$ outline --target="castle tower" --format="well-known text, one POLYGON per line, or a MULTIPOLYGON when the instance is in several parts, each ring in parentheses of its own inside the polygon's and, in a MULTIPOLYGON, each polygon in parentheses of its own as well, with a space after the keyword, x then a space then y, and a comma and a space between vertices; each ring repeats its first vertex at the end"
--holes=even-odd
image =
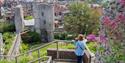
POLYGON ((34 12, 35 24, 35 28, 36 32, 40 34, 41 36, 41 40, 44 42, 49 42, 53 41, 54 36, 53 38, 54 24, 54 6, 52 4, 44 3, 40 3, 36 2, 38 3, 34 3, 34 8, 33 6, 34 12))

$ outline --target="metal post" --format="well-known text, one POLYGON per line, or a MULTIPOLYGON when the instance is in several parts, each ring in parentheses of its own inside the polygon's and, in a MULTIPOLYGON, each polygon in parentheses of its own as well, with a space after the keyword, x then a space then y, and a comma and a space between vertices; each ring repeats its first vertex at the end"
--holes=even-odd
POLYGON ((58 43, 59 42, 56 42, 57 48, 57 60, 59 57, 59 52, 58 49, 59 51, 58 43))
POLYGON ((0 57, 1 59, 4 52, 3 47, 4 44, 3 43, 2 33, 0 33, 0 57))
POLYGON ((90 58, 89 63, 91 63, 91 60, 92 58, 90 54, 90 58))
MULTIPOLYGON (((40 58, 40 49, 38 49, 38 59, 40 58)), ((40 60, 38 60, 38 62, 39 63, 40 63, 40 60)))
POLYGON ((17 55, 15 58, 15 63, 18 63, 17 59, 17 55))

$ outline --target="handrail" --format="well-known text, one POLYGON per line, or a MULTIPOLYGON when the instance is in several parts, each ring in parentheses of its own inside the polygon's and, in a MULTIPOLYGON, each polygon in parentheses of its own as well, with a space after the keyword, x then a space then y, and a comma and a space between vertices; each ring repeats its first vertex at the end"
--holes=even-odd
MULTIPOLYGON (((63 41, 64 42, 68 42, 70 41, 59 40, 55 40, 55 41, 48 43, 34 49, 30 50, 29 51, 22 54, 18 55, 15 57, 16 63, 18 63, 17 60, 17 58, 21 56, 29 53, 35 51, 39 51, 40 49, 52 44, 55 43, 57 44, 57 59, 59 57, 58 48, 58 42, 63 41)), ((37 53, 39 54, 39 52, 37 53)), ((39 57, 40 57, 41 56, 39 56, 39 57)), ((39 59, 39 58, 38 57, 38 59, 39 59)), ((39 61, 39 63, 40 63, 40 62, 39 61)))
POLYGON ((4 55, 0 55, 1 56, 6 58, 9 57, 14 57, 16 56, 4 55))
POLYGON ((21 56, 22 55, 27 54, 31 52, 35 51, 47 46, 52 44, 57 42, 55 41, 48 43, 41 46, 34 49, 30 50, 29 51, 16 56, 17 57, 21 56))
POLYGON ((18 38, 17 33, 15 37, 15 38, 11 47, 7 55, 9 55, 7 56, 11 55, 11 53, 15 44, 16 40, 17 42, 17 36, 18 38))
MULTIPOLYGON (((16 50, 18 50, 16 49, 20 47, 19 46, 21 41, 20 33, 18 34, 16 34, 16 36, 12 46, 11 45, 11 49, 9 51, 8 55, 11 56, 15 55, 16 57, 17 53, 16 55, 15 52, 18 53, 16 50), (18 47, 17 47, 17 46, 18 46, 18 47)), ((10 59, 14 57, 12 57, 7 58, 10 59)))
MULTIPOLYGON (((34 51, 42 48, 52 44, 54 43, 61 42, 68 42, 73 43, 73 41, 69 40, 55 40, 55 41, 45 44, 34 49, 30 50, 29 51, 19 55, 17 55, 17 57, 22 55, 27 54, 34 51)), ((91 54, 91 52, 88 53, 91 54)))
MULTIPOLYGON (((33 63, 42 59, 44 58, 41 57, 37 59, 29 62, 27 63, 33 63)), ((50 62, 52 59, 52 57, 50 56, 46 56, 50 59, 46 62, 49 63, 50 63, 50 62)))
POLYGON ((49 58, 47 62, 47 63, 51 63, 52 57, 50 55, 49 58))
MULTIPOLYGON (((69 40, 55 40, 58 42, 62 42, 60 41, 64 42, 68 42, 73 43, 73 41, 69 40)), ((90 49, 89 51, 86 49, 87 50, 89 54, 91 54, 91 53, 90 49)), ((89 56, 93 57, 92 56, 92 55, 89 56)))
MULTIPOLYGON (((48 43, 33 49, 28 51, 28 52, 23 53, 12 57, 16 58, 15 59, 15 63, 18 63, 18 59, 19 57, 24 55, 27 54, 28 54, 32 52, 36 52, 35 51, 38 53, 38 59, 34 60, 33 61, 39 61, 39 63, 40 63, 41 58, 42 59, 39 54, 40 54, 40 49, 41 49, 49 45, 56 43, 57 47, 56 45, 57 49, 57 60, 59 57, 59 44, 58 46, 59 42, 63 42, 72 43, 74 41, 68 40, 55 40, 55 41, 48 43), (37 51, 38 51, 39 52, 37 52, 37 51)), ((89 61, 91 61, 90 59, 89 61)), ((90 55, 90 52, 89 53, 90 55)), ((90 57, 91 59, 91 56, 90 57)), ((32 61, 31 61, 31 62, 32 62, 32 61)))

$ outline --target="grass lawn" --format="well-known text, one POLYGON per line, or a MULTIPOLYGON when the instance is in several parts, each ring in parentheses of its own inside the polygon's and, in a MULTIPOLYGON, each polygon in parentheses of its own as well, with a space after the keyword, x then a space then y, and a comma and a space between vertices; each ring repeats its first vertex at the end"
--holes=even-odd
POLYGON ((15 36, 15 34, 10 32, 5 32, 7 33, 3 33, 3 37, 4 43, 5 44, 4 47, 4 54, 7 54, 13 43, 15 36))

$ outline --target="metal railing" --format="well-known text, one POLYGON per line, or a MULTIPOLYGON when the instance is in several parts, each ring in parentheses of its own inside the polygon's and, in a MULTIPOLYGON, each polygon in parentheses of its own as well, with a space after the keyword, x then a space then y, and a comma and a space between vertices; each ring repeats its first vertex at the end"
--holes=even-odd
MULTIPOLYGON (((19 59, 23 59, 23 57, 28 57, 29 55, 29 57, 26 63, 37 63, 35 62, 40 63, 44 61, 41 61, 45 59, 45 61, 49 61, 45 63, 50 63, 52 59, 52 57, 46 55, 48 54, 45 53, 47 53, 47 50, 48 48, 52 48, 56 49, 56 57, 58 60, 60 55, 58 54, 60 54, 59 50, 64 48, 64 50, 66 46, 67 47, 70 45, 68 44, 73 44, 73 42, 72 41, 68 41, 64 40, 66 41, 62 40, 55 40, 55 41, 48 43, 38 47, 31 50, 29 50, 29 51, 19 55, 13 57, 16 59, 14 59, 15 63, 22 63, 20 62, 21 60, 19 59), (42 57, 46 56, 46 59, 42 57), (49 46, 53 46, 51 47, 47 47, 49 46), (45 52, 42 50, 45 50, 46 52, 45 52), (35 56, 34 54, 35 52, 35 56), (31 58, 31 59, 30 60, 30 58, 31 58)), ((69 49, 73 49, 73 47, 69 47, 69 49)), ((89 63, 92 61, 90 60, 89 60, 89 63)), ((9 55, 8 57, 10 57, 9 55)), ((25 59, 26 58, 24 58, 24 59, 25 59)))
MULTIPOLYGON (((11 47, 8 53, 8 56, 15 56, 19 53, 19 49, 21 42, 21 38, 20 34, 16 34, 16 36, 12 46, 11 47)), ((12 59, 14 57, 10 57, 7 59, 12 59)))
MULTIPOLYGON (((49 60, 42 63, 51 63, 52 61, 52 57, 51 56, 47 56, 48 59, 49 60)), ((43 58, 41 58, 43 57, 39 58, 35 60, 29 62, 27 63, 32 63, 37 62, 42 60, 43 58)), ((44 61, 45 60, 43 60, 43 61, 44 61)))
MULTIPOLYGON (((46 55, 44 54, 41 55, 42 51, 40 50, 46 47, 55 43, 56 45, 57 41, 53 41, 53 42, 48 43, 38 47, 34 49, 30 50, 27 52, 19 55, 15 57, 15 63, 19 63, 18 58, 19 60, 21 56, 29 56, 34 57, 34 56, 38 59, 31 59, 33 60, 28 63, 33 63, 37 61, 39 62, 37 63, 41 63, 41 60, 44 58, 40 57, 46 55), (37 53, 37 58, 36 55, 32 55, 32 53, 35 53, 33 52, 37 53)), ((47 56, 49 60, 50 60, 50 57, 47 56)), ((44 53, 44 52, 43 51, 43 53, 44 53)))
MULTIPOLYGON (((53 48, 56 48, 57 51, 57 57, 56 58, 59 58, 59 52, 58 51, 60 47, 64 46, 63 43, 60 42, 67 42, 68 43, 68 41, 64 41, 63 40, 61 41, 61 40, 55 40, 55 41, 45 44, 36 48, 28 51, 28 52, 21 54, 15 57, 15 63, 19 63, 18 59, 20 59, 21 56, 31 56, 32 57, 33 55, 32 54, 33 52, 36 52, 37 53, 37 57, 36 58, 38 58, 38 59, 36 59, 29 62, 29 63, 32 63, 38 61, 38 63, 40 63, 42 59, 41 56, 47 55, 46 54, 41 55, 41 53, 45 53, 40 50, 45 48, 45 47, 52 46, 53 48), (54 46, 54 47, 53 46, 54 46)), ((48 48, 46 48, 46 52, 48 48)), ((65 44, 66 46, 67 44, 65 44)), ((50 60, 50 57, 49 60, 50 60)))

